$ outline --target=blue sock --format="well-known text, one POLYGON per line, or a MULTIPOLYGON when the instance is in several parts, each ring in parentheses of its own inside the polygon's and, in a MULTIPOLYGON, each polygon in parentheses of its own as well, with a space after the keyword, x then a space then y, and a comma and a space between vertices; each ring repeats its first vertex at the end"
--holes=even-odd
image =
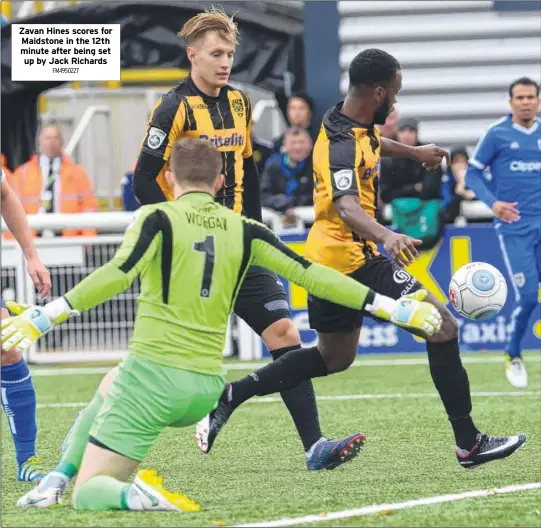
POLYGON ((25 361, 21 359, 18 363, 1 366, 1 400, 9 425, 15 446, 17 462, 20 465, 35 454, 35 448, 37 432, 36 415, 36 396, 29 369, 25 361))
POLYGON ((528 322, 533 311, 537 304, 537 295, 535 294, 521 296, 512 313, 511 319, 512 329, 507 353, 512 358, 521 356, 521 347, 520 345, 523 337, 528 328, 528 322))

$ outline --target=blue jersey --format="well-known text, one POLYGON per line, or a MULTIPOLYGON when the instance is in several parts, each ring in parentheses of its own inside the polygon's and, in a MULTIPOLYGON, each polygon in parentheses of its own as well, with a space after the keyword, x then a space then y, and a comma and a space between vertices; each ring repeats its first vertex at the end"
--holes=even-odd
POLYGON ((518 202, 517 208, 521 217, 520 221, 510 224, 506 224, 495 218, 496 227, 506 232, 517 232, 526 224, 541 224, 541 124, 537 117, 532 127, 526 128, 513 122, 510 114, 492 125, 480 140, 469 163, 466 179, 467 186, 475 193, 477 197, 491 207, 495 201, 518 202), (484 173, 486 168, 490 168, 491 180, 489 184, 484 173))

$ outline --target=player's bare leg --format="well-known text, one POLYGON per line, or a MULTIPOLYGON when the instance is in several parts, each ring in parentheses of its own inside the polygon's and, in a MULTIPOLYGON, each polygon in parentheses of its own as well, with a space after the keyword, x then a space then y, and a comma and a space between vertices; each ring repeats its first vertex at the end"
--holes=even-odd
MULTIPOLYGON (((111 506, 122 503, 121 495, 126 484, 123 483, 128 480, 139 465, 139 462, 135 461, 109 450, 90 443, 88 443, 85 450, 78 475, 75 482, 72 495, 72 505, 77 508, 84 509, 121 509, 112 507, 96 508, 88 507, 87 502, 92 502, 84 492, 82 498, 79 497, 79 493, 82 487, 94 478, 106 475, 113 478, 117 482, 112 486, 105 485, 104 490, 104 498, 109 495, 111 500, 111 506)), ((95 490, 92 494, 98 501, 101 498, 95 490)))
POLYGON ((86 449, 79 474, 76 481, 72 497, 73 506, 77 509, 92 510, 124 510, 141 511, 145 510, 164 511, 198 511, 200 506, 185 496, 167 491, 163 486, 162 479, 155 470, 139 470, 132 484, 128 480, 140 463, 131 459, 102 447, 89 443, 86 449))

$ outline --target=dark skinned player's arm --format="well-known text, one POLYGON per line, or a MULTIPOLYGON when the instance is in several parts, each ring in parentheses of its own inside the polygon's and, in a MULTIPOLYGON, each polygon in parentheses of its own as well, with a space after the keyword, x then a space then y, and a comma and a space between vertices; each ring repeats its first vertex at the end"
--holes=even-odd
POLYGON ((328 267, 310 261, 300 256, 285 245, 274 233, 264 226, 254 222, 246 221, 245 229, 249 230, 250 236, 252 264, 264 267, 306 289, 310 294, 351 308, 360 310, 366 308, 370 310, 375 301, 378 305, 381 298, 366 286, 328 267))
POLYGON ((381 143, 381 157, 407 158, 417 160, 418 160, 418 152, 415 148, 395 141, 390 139, 381 137, 380 139, 381 143))
POLYGON ((337 198, 334 202, 339 216, 344 223, 361 238, 378 242, 383 242, 385 236, 391 232, 375 220, 375 219, 365 212, 360 203, 359 197, 352 194, 347 194, 337 198))
POLYGON ((440 167, 443 158, 447 159, 446 160, 449 167, 451 163, 449 152, 433 144, 418 146, 414 147, 402 144, 387 138, 381 138, 381 157, 407 158, 421 162, 426 169, 435 169, 440 167))

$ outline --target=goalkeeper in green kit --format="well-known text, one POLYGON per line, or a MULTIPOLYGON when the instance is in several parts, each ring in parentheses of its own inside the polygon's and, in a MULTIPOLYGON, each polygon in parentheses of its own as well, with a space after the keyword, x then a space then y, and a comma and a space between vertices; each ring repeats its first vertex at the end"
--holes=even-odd
POLYGON ((265 226, 249 220, 214 202, 214 195, 223 183, 221 156, 211 143, 203 140, 183 139, 174 145, 171 156, 172 172, 167 173, 168 183, 174 187, 176 200, 142 207, 126 231, 123 243, 112 260, 94 272, 62 297, 42 307, 10 305, 19 315, 2 321, 2 346, 24 351, 55 325, 97 305, 126 290, 136 277, 140 277, 140 295, 129 356, 105 378, 75 427, 69 445, 57 467, 16 504, 21 507, 47 507, 60 503, 70 481, 77 476, 73 493, 73 503, 76 508, 95 510, 153 510, 198 511, 199 506, 186 496, 166 491, 156 470, 139 470, 132 482, 128 481, 166 426, 183 427, 193 425, 214 409, 225 388, 222 355, 229 315, 244 275, 250 265, 263 266, 305 288, 313 295, 356 309, 363 309, 379 317, 416 332, 431 335, 440 328, 441 318, 434 307, 421 301, 419 294, 396 301, 379 295, 353 280, 329 268, 309 262, 289 249, 265 226))

